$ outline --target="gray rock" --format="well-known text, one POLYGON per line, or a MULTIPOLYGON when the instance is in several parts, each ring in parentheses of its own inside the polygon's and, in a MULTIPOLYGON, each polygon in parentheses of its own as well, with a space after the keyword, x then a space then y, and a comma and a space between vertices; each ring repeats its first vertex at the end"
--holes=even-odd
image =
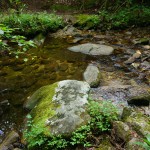
POLYGON ((17 132, 13 131, 11 131, 6 137, 0 146, 0 150, 8 150, 10 146, 11 148, 12 146, 12 144, 16 142, 16 140, 17 142, 19 138, 19 134, 17 132))
POLYGON ((30 114, 33 118, 33 122, 34 122, 33 126, 31 129, 31 133, 34 126, 44 129, 43 133, 50 133, 54 135, 64 134, 66 135, 70 135, 77 128, 84 124, 86 124, 89 119, 89 115, 87 113, 86 106, 88 103, 88 93, 90 89, 90 85, 86 82, 74 80, 64 80, 41 88, 34 93, 31 97, 26 104, 26 108, 33 108, 30 114))
POLYGON ((90 55, 111 55, 113 53, 114 49, 115 48, 105 45, 95 44, 89 43, 85 43, 87 44, 82 44, 68 48, 68 50, 75 52, 79 52, 90 55))
POLYGON ((146 61, 145 61, 141 63, 141 66, 142 70, 149 70, 150 68, 150 62, 146 61))
POLYGON ((85 71, 83 75, 84 80, 88 83, 90 83, 88 84, 92 87, 98 87, 98 86, 100 83, 101 75, 99 70, 98 67, 93 64, 89 64, 85 71))
POLYGON ((143 137, 144 137, 149 134, 150 134, 150 119, 149 117, 144 115, 139 111, 135 109, 129 108, 125 107, 127 108, 124 108, 122 115, 122 120, 127 123, 130 127, 133 127, 131 128, 137 132, 137 134, 138 134, 143 137))
POLYGON ((91 97, 92 99, 103 100, 110 100, 117 106, 121 113, 124 107, 130 105, 130 104, 140 106, 138 105, 144 106, 148 104, 149 103, 148 101, 149 95, 148 88, 140 87, 141 86, 124 85, 119 84, 116 82, 113 83, 107 86, 103 86, 96 88, 90 90, 91 97), (143 95, 143 99, 140 99, 141 95, 142 97, 143 95), (138 99, 135 98, 140 98, 138 99), (145 96, 145 100, 144 98, 145 96))

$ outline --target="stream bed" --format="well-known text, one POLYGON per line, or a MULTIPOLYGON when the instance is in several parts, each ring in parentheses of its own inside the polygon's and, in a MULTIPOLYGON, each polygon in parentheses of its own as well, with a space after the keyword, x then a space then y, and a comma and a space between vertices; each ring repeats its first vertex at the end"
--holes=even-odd
MULTIPOLYGON (((68 79, 83 80, 83 73, 89 63, 94 63, 98 64, 103 76, 103 81, 102 79, 101 85, 106 85, 113 81, 117 79, 126 84, 137 84, 146 86, 150 86, 150 77, 148 65, 150 58, 150 50, 148 47, 150 43, 146 43, 147 48, 140 44, 135 44, 134 39, 146 38, 150 39, 149 28, 144 28, 134 30, 134 29, 122 31, 94 32, 88 32, 84 33, 83 40, 74 43, 72 42, 68 42, 69 37, 63 38, 54 38, 50 36, 47 37, 43 45, 38 48, 31 49, 24 55, 20 55, 18 59, 13 56, 8 56, 3 53, 0 57, 0 144, 5 136, 10 130, 15 129, 21 132, 22 128, 22 123, 27 112, 27 111, 23 109, 23 104, 29 96, 33 93, 39 88, 45 85, 51 84, 57 81, 68 79), (114 47, 115 51, 112 55, 108 56, 91 56, 79 53, 71 52, 66 48, 82 43, 86 43, 88 42, 97 43, 109 45, 114 47), (134 62, 130 65, 124 65, 124 61, 128 60, 138 49, 142 55, 138 60, 134 62), (146 64, 141 65, 144 61, 146 64)), ((75 38, 71 37, 73 39, 75 38)))

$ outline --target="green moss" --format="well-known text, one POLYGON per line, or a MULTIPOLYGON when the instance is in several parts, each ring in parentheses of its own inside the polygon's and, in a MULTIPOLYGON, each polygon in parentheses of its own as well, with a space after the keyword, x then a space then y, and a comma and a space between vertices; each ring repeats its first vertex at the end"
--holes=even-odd
POLYGON ((78 26, 79 28, 90 29, 98 27, 98 26, 100 22, 99 16, 97 15, 93 15, 82 14, 75 16, 77 20, 75 24, 75 26, 78 26))
MULTIPOLYGON (((49 86, 45 86, 40 93, 40 90, 35 97, 40 97, 42 95, 47 95, 44 97, 42 96, 42 101, 39 102, 38 105, 35 106, 35 109, 32 110, 31 113, 30 113, 33 118, 33 124, 36 125, 40 126, 40 128, 45 128, 46 131, 47 129, 45 127, 47 117, 48 118, 50 118, 54 116, 55 115, 55 111, 58 106, 56 106, 56 104, 52 102, 52 99, 55 93, 55 88, 57 87, 58 83, 55 83, 49 86), (48 94, 45 94, 46 93, 48 94)), ((49 127, 48 125, 47 128, 49 127)))

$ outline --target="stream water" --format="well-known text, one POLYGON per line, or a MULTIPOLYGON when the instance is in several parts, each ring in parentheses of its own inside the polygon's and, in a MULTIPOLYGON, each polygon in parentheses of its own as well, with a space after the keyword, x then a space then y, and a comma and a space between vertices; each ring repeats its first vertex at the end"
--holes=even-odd
MULTIPOLYGON (((66 49, 69 47, 77 44, 72 44, 67 42, 66 38, 59 39, 57 38, 47 37, 44 43, 41 47, 34 49, 29 50, 26 55, 22 55, 17 59, 13 56, 1 55, 0 58, 0 143, 4 137, 5 137, 6 133, 13 129, 21 131, 22 123, 27 112, 23 108, 23 104, 27 98, 29 96, 35 91, 42 86, 54 83, 54 82, 67 79, 72 79, 83 80, 82 75, 86 68, 89 63, 96 63, 100 64, 100 68, 106 79, 105 82, 100 83, 103 85, 112 80, 118 78, 127 81, 131 78, 138 79, 139 75, 142 69, 138 70, 132 66, 126 67, 122 65, 124 60, 126 60, 130 55, 134 54, 137 49, 140 49, 143 54, 144 54, 143 58, 148 57, 143 51, 148 52, 149 50, 145 49, 139 45, 135 45, 130 41, 133 39, 145 37, 149 38, 149 29, 146 28, 142 30, 124 31, 119 32, 117 31, 106 32, 92 33, 92 37, 89 37, 82 41, 83 43, 88 42, 98 42, 111 45, 115 47, 115 53, 110 56, 102 56, 94 57, 79 53, 75 53, 66 49)), ((147 69, 146 71, 147 75, 144 84, 149 84, 149 77, 147 69)), ((140 79, 140 84, 144 82, 140 79)))

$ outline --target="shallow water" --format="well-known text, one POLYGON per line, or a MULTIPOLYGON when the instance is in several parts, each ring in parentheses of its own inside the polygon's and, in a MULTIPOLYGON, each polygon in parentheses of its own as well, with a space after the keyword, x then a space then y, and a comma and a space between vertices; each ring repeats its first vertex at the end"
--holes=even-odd
POLYGON ((39 48, 30 50, 27 55, 20 56, 18 60, 13 57, 12 58, 5 56, 0 58, 0 70, 1 68, 0 75, 0 111, 3 112, 0 116, 0 142, 6 133, 11 129, 21 129, 20 123, 21 124, 26 113, 23 109, 22 105, 27 98, 29 96, 36 90, 42 86, 54 83, 54 82, 67 79, 73 79, 82 80, 82 74, 86 67, 89 62, 95 58, 78 53, 74 53, 67 50, 67 47, 72 46, 63 39, 56 39, 48 37, 45 41, 44 45, 39 48), (24 58, 28 58, 28 62, 24 62, 24 58))

